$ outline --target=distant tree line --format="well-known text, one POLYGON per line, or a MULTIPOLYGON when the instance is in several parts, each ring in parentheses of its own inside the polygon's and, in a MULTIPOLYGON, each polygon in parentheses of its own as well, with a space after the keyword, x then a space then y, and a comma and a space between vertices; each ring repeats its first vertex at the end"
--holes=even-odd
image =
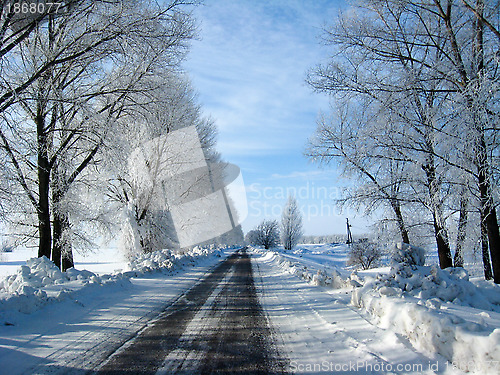
MULTIPOLYGON (((334 234, 330 235, 312 235, 302 236, 299 242, 301 244, 345 244, 347 240, 346 234, 334 234)), ((368 234, 362 234, 358 235, 353 233, 353 241, 357 241, 371 236, 368 234)))

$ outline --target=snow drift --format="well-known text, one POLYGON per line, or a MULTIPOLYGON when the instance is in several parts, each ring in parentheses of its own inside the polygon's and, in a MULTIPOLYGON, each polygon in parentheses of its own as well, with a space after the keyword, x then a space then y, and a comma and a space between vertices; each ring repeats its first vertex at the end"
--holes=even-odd
POLYGON ((485 282, 472 283, 465 269, 453 268, 442 270, 436 266, 422 266, 421 258, 416 262, 403 261, 404 257, 398 257, 399 263, 395 262, 388 274, 366 279, 363 286, 352 291, 352 305, 363 309, 373 316, 379 325, 406 336, 417 349, 429 353, 438 353, 448 360, 452 365, 464 371, 485 374, 497 374, 500 367, 500 330, 497 326, 500 321, 500 286, 485 282))
POLYGON ((187 266, 194 265, 200 261, 212 256, 222 257, 222 248, 206 248, 196 247, 190 250, 183 252, 164 250, 138 255, 130 260, 128 271, 111 274, 98 275, 86 270, 69 269, 64 273, 46 257, 28 259, 27 264, 20 267, 16 274, 8 276, 0 281, 0 312, 11 310, 29 314, 39 309, 48 303, 56 302, 68 298, 74 298, 76 293, 85 288, 108 285, 129 285, 129 278, 141 276, 151 272, 174 272, 187 266))

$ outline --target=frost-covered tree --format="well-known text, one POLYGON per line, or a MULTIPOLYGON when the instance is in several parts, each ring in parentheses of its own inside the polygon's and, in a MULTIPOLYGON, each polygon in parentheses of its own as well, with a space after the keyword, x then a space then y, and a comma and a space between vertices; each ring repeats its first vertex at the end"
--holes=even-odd
POLYGON ((261 246, 264 246, 265 249, 276 247, 279 243, 280 239, 279 225, 277 220, 264 220, 256 227, 255 231, 254 244, 261 246))
POLYGON ((245 242, 250 245, 259 245, 259 236, 260 238, 259 232, 257 229, 253 229, 248 232, 245 237, 245 242))
POLYGON ((302 215, 300 211, 296 200, 294 196, 289 196, 285 205, 282 212, 281 223, 281 242, 286 250, 290 250, 296 246, 299 242, 303 234, 302 225, 302 215))
POLYGON ((392 150, 385 148, 381 148, 377 141, 376 135, 381 129, 385 129, 387 123, 378 121, 376 114, 368 112, 374 108, 370 105, 357 106, 355 110, 349 112, 350 107, 347 102, 336 119, 320 118, 316 134, 310 140, 307 155, 321 164, 339 163, 346 177, 355 178, 362 183, 346 192, 345 196, 337 202, 342 206, 346 205, 358 208, 364 207, 365 213, 369 214, 378 209, 383 209, 393 221, 403 242, 408 243, 410 239, 408 219, 405 214, 408 204, 409 196, 407 180, 408 170, 407 164, 398 158, 392 150))
MULTIPOLYGON (((186 43, 193 35, 193 27, 190 17, 183 9, 184 3, 173 0, 168 4, 160 5, 153 1, 134 2, 82 1, 74 2, 69 11, 57 15, 48 15, 46 21, 37 24, 28 37, 15 46, 15 57, 2 67, 2 78, 8 87, 17 87, 15 101, 3 109, 0 130, 2 149, 9 163, 9 179, 17 183, 15 193, 24 195, 25 207, 11 221, 23 225, 25 229, 18 230, 18 234, 38 239, 38 255, 50 257, 63 269, 72 266, 71 240, 82 216, 77 216, 84 210, 79 206, 79 191, 93 189, 98 182, 89 171, 102 163, 103 151, 110 138, 120 133, 120 126, 131 113, 148 104, 149 94, 157 84, 151 77, 159 77, 158 70, 177 67, 186 50, 186 43), (33 232, 33 220, 37 231, 33 232)), ((97 216, 87 218, 95 223, 102 220, 101 212, 96 212, 97 216)))
MULTIPOLYGON (((342 14, 334 25, 326 30, 326 39, 334 51, 332 60, 312 71, 309 81, 316 90, 326 92, 339 99, 372 104, 371 119, 382 118, 386 120, 390 131, 372 134, 374 139, 356 146, 363 156, 371 155, 373 170, 387 169, 386 160, 398 161, 408 165, 410 171, 405 186, 414 191, 415 202, 405 196, 403 202, 410 203, 409 219, 424 206, 428 213, 428 226, 432 228, 439 252, 441 267, 453 265, 449 233, 450 217, 458 216, 455 264, 462 265, 460 252, 466 237, 463 232, 474 211, 479 210, 484 250, 487 241, 493 266, 495 281, 500 283, 500 237, 496 212, 498 201, 498 159, 495 155, 498 148, 498 94, 499 62, 496 53, 499 37, 499 9, 496 1, 435 0, 431 2, 386 0, 355 1, 355 6, 342 14)), ((485 274, 488 279, 488 254, 483 253, 485 274)))
MULTIPOLYGON (((67 58, 71 56, 76 57, 75 55, 69 55, 63 56, 56 54, 49 56, 45 64, 40 65, 27 74, 18 75, 15 71, 16 67, 16 60, 19 59, 19 48, 29 40, 34 40, 33 34, 37 32, 41 26, 46 25, 53 17, 64 15, 69 16, 82 0, 67 0, 58 2, 53 4, 55 6, 45 6, 43 12, 24 12, 20 9, 16 8, 16 4, 23 4, 16 0, 5 0, 0 3, 0 75, 2 78, 2 84, 0 88, 0 114, 3 114, 5 110, 16 103, 19 95, 29 88, 52 69, 65 63, 67 58)), ((101 0, 96 0, 95 2, 101 2, 101 0)))
MULTIPOLYGON (((122 132, 114 138, 113 147, 109 147, 106 165, 108 179, 106 183, 107 193, 111 201, 115 202, 120 215, 122 247, 127 253, 148 252, 164 248, 178 248, 183 240, 178 235, 180 231, 186 232, 202 219, 195 218, 197 212, 192 212, 192 217, 186 216, 182 222, 173 223, 172 209, 186 201, 198 200, 212 193, 223 193, 227 165, 221 161, 216 148, 217 129, 213 121, 202 116, 194 91, 186 77, 173 72, 167 72, 162 75, 163 84, 150 92, 152 105, 148 105, 136 112, 122 132)), ((243 235, 240 227, 235 224, 233 228, 224 228, 226 233, 214 233, 211 239, 204 238, 200 243, 205 245, 212 244, 235 244, 243 242, 243 235)), ((232 213, 231 207, 226 207, 227 214, 232 213)), ((236 216, 232 223, 236 223, 236 216)), ((226 204, 230 205, 229 198, 226 204)))

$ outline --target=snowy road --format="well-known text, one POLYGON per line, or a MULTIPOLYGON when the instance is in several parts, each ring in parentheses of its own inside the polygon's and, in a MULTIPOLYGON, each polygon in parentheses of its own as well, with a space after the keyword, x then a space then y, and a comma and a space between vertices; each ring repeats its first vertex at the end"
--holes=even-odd
POLYGON ((343 289, 338 290, 311 285, 278 267, 274 253, 255 254, 252 258, 254 264, 256 283, 263 307, 267 313, 269 319, 283 340, 282 348, 289 361, 286 370, 292 373, 305 374, 464 374, 448 365, 440 356, 427 357, 415 350, 405 338, 390 331, 382 329, 370 323, 368 317, 361 315, 359 311, 350 305, 350 293, 343 289))
POLYGON ((279 266, 276 253, 257 250, 232 251, 220 258, 215 256, 196 266, 188 266, 177 274, 154 273, 148 276, 135 277, 123 285, 99 286, 85 290, 75 300, 69 299, 48 306, 23 318, 18 315, 13 325, 0 326, 0 374, 159 374, 279 374, 286 373, 309 374, 460 374, 439 356, 427 356, 415 350, 405 338, 389 330, 382 329, 370 323, 370 319, 350 304, 350 290, 313 286, 279 266))
POLYGON ((273 374, 284 373, 285 361, 281 356, 273 340, 273 335, 258 299, 254 283, 251 262, 246 250, 242 249, 228 258, 199 283, 183 295, 153 322, 107 361, 96 373, 101 375, 120 374, 190 374, 197 373, 208 374, 212 373, 235 374, 273 374))
POLYGON ((231 256, 193 288, 184 294, 155 321, 115 354, 96 374, 102 375, 123 374, 274 374, 280 373, 317 374, 457 374, 440 357, 430 358, 418 352, 402 337, 373 325, 349 304, 350 300, 347 290, 329 293, 323 288, 312 286, 276 267, 271 253, 263 255, 252 253, 252 261, 245 249, 231 256))

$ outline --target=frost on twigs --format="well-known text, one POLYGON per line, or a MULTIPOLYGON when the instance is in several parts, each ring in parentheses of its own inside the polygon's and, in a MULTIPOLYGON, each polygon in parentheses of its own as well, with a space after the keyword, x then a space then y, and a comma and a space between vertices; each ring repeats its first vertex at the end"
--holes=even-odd
POLYGON ((425 263, 425 250, 419 247, 413 246, 409 244, 403 243, 397 243, 393 252, 392 257, 392 265, 401 264, 411 266, 423 266, 425 263))
POLYGON ((353 243, 350 248, 349 255, 349 259, 347 265, 351 266, 360 267, 365 270, 378 266, 382 257, 383 253, 377 244, 366 240, 353 243))

